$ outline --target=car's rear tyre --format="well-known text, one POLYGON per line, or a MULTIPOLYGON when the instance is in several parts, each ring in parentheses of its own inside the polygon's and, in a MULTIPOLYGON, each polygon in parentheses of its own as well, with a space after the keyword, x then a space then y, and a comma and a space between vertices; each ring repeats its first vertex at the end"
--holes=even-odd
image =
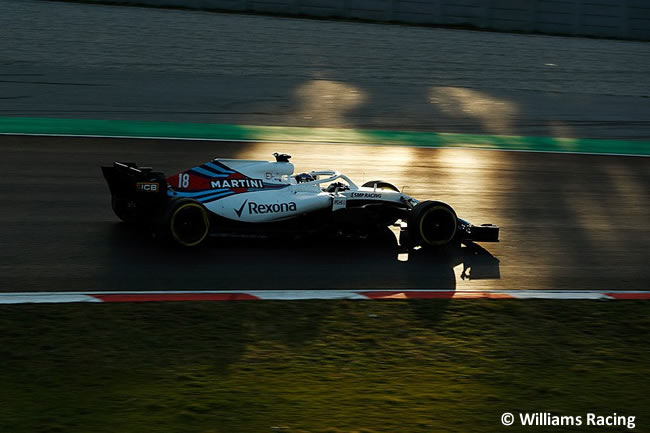
POLYGON ((393 191, 400 192, 398 188, 392 184, 381 180, 376 180, 372 181, 369 181, 363 184, 362 187, 366 187, 380 189, 392 190, 393 191))
POLYGON ((169 234, 171 239, 181 245, 188 247, 193 247, 202 243, 206 238, 209 232, 210 222, 206 208, 199 202, 191 199, 180 199, 170 203, 167 220, 169 234))
POLYGON ((419 245, 425 247, 441 247, 451 243, 455 239, 456 235, 458 222, 455 211, 448 205, 444 203, 436 201, 425 201, 416 205, 411 212, 408 218, 408 227, 410 242, 414 245, 419 245))

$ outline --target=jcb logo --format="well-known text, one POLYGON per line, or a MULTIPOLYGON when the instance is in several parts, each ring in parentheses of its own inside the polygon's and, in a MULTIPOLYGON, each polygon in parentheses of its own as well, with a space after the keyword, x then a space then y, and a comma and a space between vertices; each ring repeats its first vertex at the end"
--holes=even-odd
POLYGON ((143 182, 138 182, 137 184, 136 182, 136 187, 137 191, 148 192, 157 192, 159 189, 159 184, 157 183, 143 182))

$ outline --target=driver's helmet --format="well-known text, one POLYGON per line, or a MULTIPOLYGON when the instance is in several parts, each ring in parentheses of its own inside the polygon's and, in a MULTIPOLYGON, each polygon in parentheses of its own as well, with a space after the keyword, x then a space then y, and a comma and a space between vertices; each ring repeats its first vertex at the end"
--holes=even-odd
POLYGON ((301 173, 295 176, 295 178, 297 183, 301 183, 308 182, 315 180, 315 178, 311 175, 307 173, 301 173))

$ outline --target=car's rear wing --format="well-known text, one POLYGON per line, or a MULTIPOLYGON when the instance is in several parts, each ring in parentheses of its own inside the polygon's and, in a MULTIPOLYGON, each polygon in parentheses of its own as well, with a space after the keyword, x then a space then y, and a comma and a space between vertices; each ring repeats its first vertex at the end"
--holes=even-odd
POLYGON ((135 163, 125 162, 114 162, 112 166, 102 166, 102 171, 111 192, 113 209, 117 216, 126 221, 136 221, 150 218, 154 211, 165 205, 168 199, 167 192, 167 183, 165 175, 161 172, 154 172, 150 167, 138 167, 135 163))

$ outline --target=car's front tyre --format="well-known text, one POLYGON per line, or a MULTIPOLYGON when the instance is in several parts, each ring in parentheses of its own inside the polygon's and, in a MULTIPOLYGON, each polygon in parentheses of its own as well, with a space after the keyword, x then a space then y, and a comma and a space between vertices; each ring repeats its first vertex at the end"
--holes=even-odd
POLYGON ((425 247, 442 247, 451 243, 455 239, 457 230, 458 222, 455 211, 448 205, 442 202, 436 201, 424 201, 416 205, 409 215, 408 222, 409 240, 415 246, 419 245, 425 247))

